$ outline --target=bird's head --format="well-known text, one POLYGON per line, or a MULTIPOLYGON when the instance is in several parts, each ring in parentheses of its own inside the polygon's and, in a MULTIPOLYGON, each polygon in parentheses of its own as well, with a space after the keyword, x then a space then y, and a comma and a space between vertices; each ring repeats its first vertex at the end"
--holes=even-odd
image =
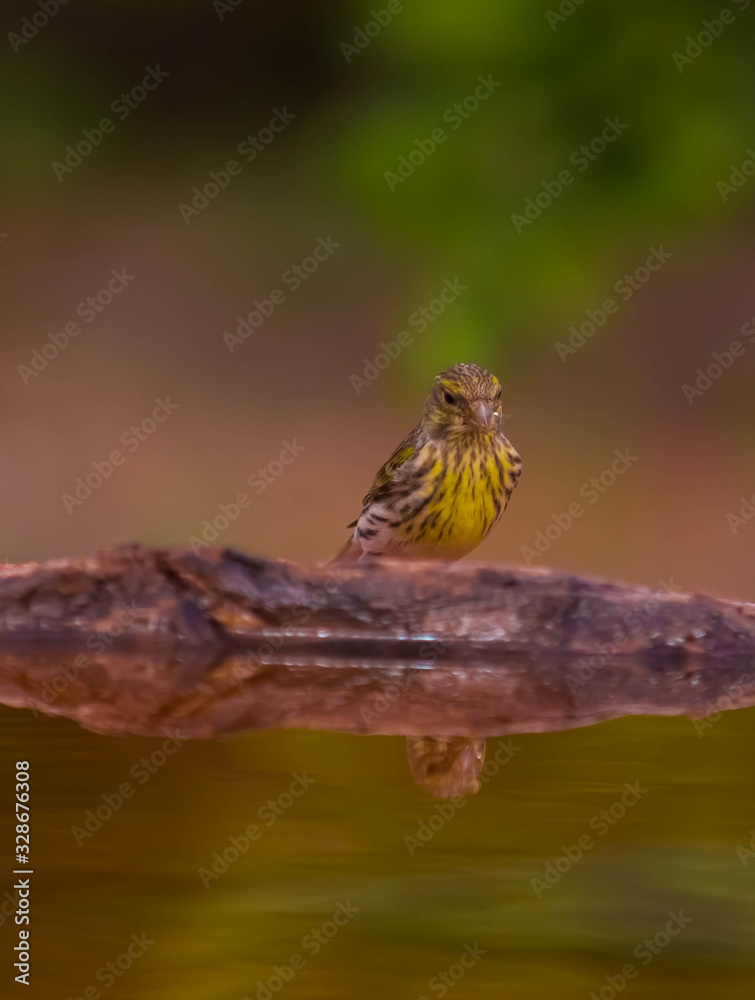
POLYGON ((432 437, 492 436, 499 432, 501 425, 501 387, 498 379, 485 369, 475 364, 461 364, 454 366, 437 375, 425 405, 422 424, 432 437))

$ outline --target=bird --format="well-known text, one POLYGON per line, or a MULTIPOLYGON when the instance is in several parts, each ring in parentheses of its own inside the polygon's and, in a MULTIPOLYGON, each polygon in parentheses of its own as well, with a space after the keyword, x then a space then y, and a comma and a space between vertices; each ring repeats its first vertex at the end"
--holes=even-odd
POLYGON ((480 776, 484 765, 487 739, 481 738, 424 736, 420 737, 407 736, 407 754, 411 773, 416 783, 426 791, 439 798, 449 798, 474 794, 480 790, 481 784, 480 776))
POLYGON ((501 383, 492 373, 476 364, 459 363, 436 375, 418 423, 379 471, 363 500, 361 514, 348 528, 354 532, 332 562, 371 561, 378 559, 439 559, 452 562, 471 552, 490 532, 504 512, 521 473, 521 457, 502 432, 501 383))

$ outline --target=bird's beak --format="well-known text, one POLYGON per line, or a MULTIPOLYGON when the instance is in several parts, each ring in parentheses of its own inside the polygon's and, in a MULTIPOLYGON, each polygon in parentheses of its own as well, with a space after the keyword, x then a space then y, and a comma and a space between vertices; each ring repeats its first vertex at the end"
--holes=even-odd
POLYGON ((494 417, 494 409, 491 403, 486 401, 476 401, 471 404, 472 408, 474 422, 480 428, 484 430, 490 430, 493 425, 494 417))

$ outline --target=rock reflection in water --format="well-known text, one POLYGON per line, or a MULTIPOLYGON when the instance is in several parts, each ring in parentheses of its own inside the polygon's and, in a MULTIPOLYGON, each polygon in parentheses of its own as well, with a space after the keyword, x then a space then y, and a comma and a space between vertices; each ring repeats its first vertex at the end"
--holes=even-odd
POLYGON ((355 651, 334 643, 326 657, 322 642, 306 645, 290 641, 276 651, 277 663, 263 662, 259 648, 230 651, 136 646, 54 647, 46 643, 9 643, 0 648, 0 703, 73 719, 86 729, 105 734, 180 737, 184 739, 208 739, 256 730, 305 729, 371 735, 404 735, 413 779, 428 793, 441 798, 473 794, 479 789, 485 758, 485 737, 564 730, 630 715, 685 715, 700 719, 720 711, 755 704, 755 682, 749 659, 681 655, 678 650, 658 650, 655 654, 605 656, 594 661, 551 653, 523 656, 483 644, 474 657, 452 658, 431 665, 407 658, 391 658, 380 645, 355 651))

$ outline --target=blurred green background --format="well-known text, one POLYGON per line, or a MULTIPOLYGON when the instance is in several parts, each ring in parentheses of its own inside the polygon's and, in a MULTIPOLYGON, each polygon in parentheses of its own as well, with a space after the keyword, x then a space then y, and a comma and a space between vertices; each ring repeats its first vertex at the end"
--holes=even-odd
MULTIPOLYGON (((44 21, 32 0, 3 8, 0 264, 3 279, 1 559, 18 562, 79 553, 120 541, 186 545, 220 517, 216 543, 295 561, 328 559, 339 547, 376 470, 415 422, 434 373, 458 360, 482 362, 503 382, 506 432, 523 456, 524 475, 504 521, 473 558, 519 562, 571 503, 585 510, 533 563, 755 601, 755 524, 726 522, 755 491, 755 347, 741 330, 754 315, 754 12, 746 3, 587 0, 581 5, 484 0, 350 3, 73 0, 44 21), (583 488, 627 448, 637 460, 591 504, 583 488), (683 391, 737 339, 744 349, 699 395, 683 391), (124 459, 81 504, 64 500, 116 450, 124 459), (85 301, 107 287, 113 268, 134 277, 90 322, 85 301), (257 301, 270 313, 240 344, 231 337, 257 301), (380 355, 403 331, 413 338, 382 371, 380 355), (566 353, 571 327, 597 326, 575 353, 566 353), (179 406, 164 424, 149 424, 157 398, 179 406), (641 271, 653 248, 671 255, 656 272, 641 271), (444 309, 433 305, 447 282, 463 290, 444 309), (139 90, 149 69, 167 75, 153 90, 139 90), (621 124, 620 134, 600 148, 607 119, 621 124), (279 464, 284 441, 297 445, 296 461, 279 464), (71 321, 82 329, 65 347, 62 333, 71 321), (474 107, 481 76, 492 91, 474 107), (254 501, 233 517, 242 490, 254 501)), ((419 996, 468 941, 486 934, 502 952, 454 987, 454 997, 585 995, 622 964, 659 915, 693 895, 706 914, 680 942, 669 979, 656 964, 632 989, 652 995, 745 997, 751 977, 752 877, 732 853, 753 822, 751 712, 740 712, 700 741, 688 721, 636 720, 584 732, 527 737, 532 771, 483 790, 433 861, 407 859, 400 837, 433 807, 408 781, 402 740, 280 733, 188 748, 89 848, 71 848, 66 828, 140 756, 143 740, 112 741, 57 722, 4 712, 3 759, 22 751, 37 763, 41 849, 62 866, 36 899, 45 943, 40 996, 68 995, 152 916, 173 949, 109 996, 239 998, 342 896, 364 891, 370 918, 347 929, 319 971, 286 987, 290 996, 419 996), (643 777, 657 790, 561 894, 536 907, 526 882, 624 781, 643 777), (195 885, 195 866, 312 760, 324 777, 298 819, 283 827, 214 892, 195 885)))

